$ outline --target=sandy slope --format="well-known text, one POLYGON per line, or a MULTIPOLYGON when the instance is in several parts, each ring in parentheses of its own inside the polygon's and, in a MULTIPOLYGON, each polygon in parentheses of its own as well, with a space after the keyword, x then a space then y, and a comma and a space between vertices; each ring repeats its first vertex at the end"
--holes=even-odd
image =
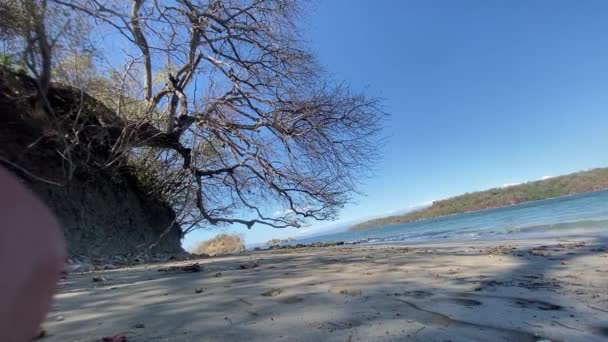
POLYGON ((536 341, 544 339, 555 341, 600 341, 608 339, 608 241, 597 236, 546 241, 475 242, 432 244, 409 246, 354 246, 262 252, 241 256, 199 260, 204 269, 200 273, 158 272, 159 265, 76 275, 72 275, 61 285, 54 310, 44 325, 49 334, 43 341, 98 341, 104 336, 119 334, 127 336, 129 341, 386 341, 536 341), (91 282, 94 276, 107 277, 104 282, 91 282))

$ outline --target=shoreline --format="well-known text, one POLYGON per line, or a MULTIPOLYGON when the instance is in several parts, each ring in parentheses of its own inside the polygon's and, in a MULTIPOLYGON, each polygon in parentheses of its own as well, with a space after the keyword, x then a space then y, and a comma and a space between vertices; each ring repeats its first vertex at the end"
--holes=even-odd
POLYGON ((441 239, 433 242, 429 240, 419 241, 404 241, 369 243, 362 244, 364 245, 395 246, 404 245, 422 247, 420 246, 434 245, 448 246, 454 244, 459 244, 463 245, 472 244, 478 242, 484 245, 490 245, 516 243, 524 246, 528 244, 538 244, 544 241, 567 241, 568 239, 575 240, 597 239, 608 238, 608 231, 602 231, 599 229, 594 229, 595 231, 576 232, 576 229, 570 229, 569 231, 551 232, 539 232, 511 233, 500 236, 499 235, 491 236, 484 236, 480 238, 467 239, 463 238, 449 239, 441 239))
MULTIPOLYGON (((387 241, 385 240, 377 241, 372 241, 380 238, 367 238, 351 241, 338 239, 322 242, 296 243, 299 241, 307 240, 313 238, 301 239, 296 239, 293 243, 269 246, 264 244, 248 247, 246 252, 252 252, 261 250, 284 249, 292 249, 299 245, 306 247, 323 247, 317 245, 329 245, 342 244, 346 245, 379 246, 420 245, 432 243, 439 243, 443 244, 458 243, 466 244, 478 241, 485 242, 524 241, 530 239, 538 240, 541 239, 556 239, 562 237, 579 237, 583 238, 590 237, 608 237, 608 233, 604 227, 588 227, 572 228, 572 226, 584 221, 578 221, 576 222, 567 222, 548 225, 543 225, 529 226, 520 228, 525 230, 492 235, 488 234, 474 237, 446 237, 429 236, 423 239, 418 239, 387 241), (548 230, 528 230, 531 228, 541 228, 552 226, 568 226, 568 228, 548 230)), ((585 223, 597 223, 608 224, 608 220, 586 220, 585 223)), ((316 238, 320 238, 333 235, 316 236, 316 238)))
POLYGON ((123 335, 130 341, 239 341, 246 340, 333 341, 447 341, 511 341, 602 341, 608 337, 608 262, 608 237, 581 235, 548 239, 451 241, 411 244, 366 244, 311 248, 265 250, 236 255, 160 264, 153 264, 70 275, 60 284, 54 307, 43 327, 49 332, 43 341, 97 341, 106 336, 123 335), (199 262, 200 272, 183 272, 180 267, 199 262))
MULTIPOLYGON (((535 200, 526 201, 512 204, 507 204, 494 207, 466 211, 450 214, 414 220, 399 222, 394 222, 379 226, 371 226, 364 228, 352 229, 354 226, 347 229, 347 231, 356 232, 361 231, 381 229, 394 225, 407 224, 411 223, 442 219, 455 217, 461 215, 489 212, 495 210, 510 208, 521 206, 536 204, 540 202, 567 199, 571 197, 591 195, 603 192, 608 192, 608 188, 602 189, 575 193, 535 200)), ((417 210, 423 210, 431 206, 428 206, 417 210)), ((388 216, 385 218, 394 217, 398 217, 399 215, 394 216, 388 216)), ((479 192, 487 191, 486 189, 479 192)), ((417 211, 415 210, 410 212, 417 211)), ((445 200, 450 198, 446 198, 445 200)))

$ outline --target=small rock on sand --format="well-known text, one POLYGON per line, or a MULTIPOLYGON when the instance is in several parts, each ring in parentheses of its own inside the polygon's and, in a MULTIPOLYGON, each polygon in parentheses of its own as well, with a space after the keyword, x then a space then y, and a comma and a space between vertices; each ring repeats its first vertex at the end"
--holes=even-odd
POLYGON ((160 268, 159 267, 158 272, 180 272, 178 271, 189 273, 194 273, 199 272, 203 269, 202 268, 199 264, 200 263, 193 263, 193 264, 182 266, 172 266, 160 268))
POLYGON ((282 293, 282 290, 278 289, 270 289, 266 291, 265 291, 261 294, 262 296, 273 297, 274 297, 282 293))
POLYGON ((330 291, 328 292, 336 293, 349 296, 358 296, 362 294, 362 292, 360 289, 343 287, 338 287, 336 288, 330 289, 330 291))

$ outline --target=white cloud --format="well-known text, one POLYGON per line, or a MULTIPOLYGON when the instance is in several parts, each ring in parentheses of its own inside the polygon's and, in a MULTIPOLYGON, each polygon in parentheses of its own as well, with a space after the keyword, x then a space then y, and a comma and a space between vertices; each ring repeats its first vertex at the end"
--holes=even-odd
POLYGON ((553 176, 544 176, 540 178, 542 179, 540 180, 544 180, 549 179, 555 177, 553 176))
POLYGON ((512 183, 506 183, 501 186, 501 188, 504 188, 517 185, 522 184, 521 182, 516 182, 512 183))

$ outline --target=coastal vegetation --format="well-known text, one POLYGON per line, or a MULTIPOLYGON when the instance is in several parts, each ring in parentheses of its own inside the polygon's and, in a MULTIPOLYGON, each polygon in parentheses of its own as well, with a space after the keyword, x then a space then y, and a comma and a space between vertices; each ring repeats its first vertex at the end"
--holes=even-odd
POLYGON ((194 254, 204 254, 212 256, 230 254, 237 253, 241 252, 245 250, 245 245, 244 240, 241 235, 235 234, 228 234, 222 233, 217 235, 213 238, 209 240, 203 241, 198 244, 193 251, 194 254))
POLYGON ((488 189, 484 191, 469 193, 446 199, 433 202, 431 206, 401 215, 378 218, 357 224, 349 229, 358 230, 378 228, 388 225, 402 223, 473 211, 498 207, 568 195, 608 189, 608 168, 598 168, 592 170, 584 171, 562 176, 505 187, 488 189))

